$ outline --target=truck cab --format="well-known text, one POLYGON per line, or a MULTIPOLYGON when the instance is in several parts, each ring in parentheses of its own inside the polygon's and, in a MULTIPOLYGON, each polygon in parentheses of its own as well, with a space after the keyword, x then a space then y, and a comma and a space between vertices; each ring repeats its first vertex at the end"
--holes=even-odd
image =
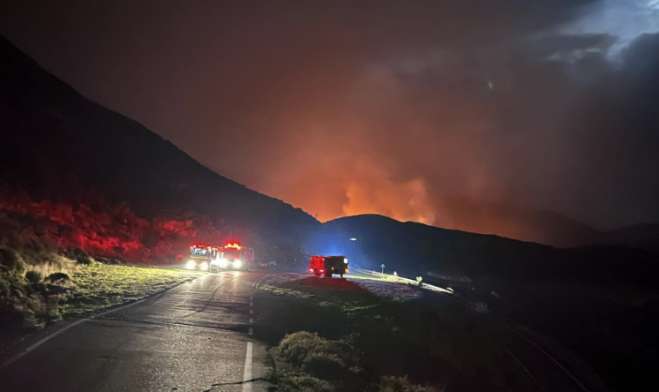
POLYGON ((245 246, 236 241, 227 241, 220 249, 219 257, 210 264, 210 269, 214 272, 224 270, 249 270, 254 262, 254 249, 245 246))
POLYGON ((208 271, 211 264, 213 260, 217 258, 219 254, 218 248, 205 244, 198 243, 190 246, 190 254, 185 264, 185 269, 208 271))
POLYGON ((345 273, 349 272, 347 256, 311 256, 309 262, 309 272, 313 274, 317 277, 321 277, 322 276, 330 278, 335 274, 339 274, 342 279, 345 273))

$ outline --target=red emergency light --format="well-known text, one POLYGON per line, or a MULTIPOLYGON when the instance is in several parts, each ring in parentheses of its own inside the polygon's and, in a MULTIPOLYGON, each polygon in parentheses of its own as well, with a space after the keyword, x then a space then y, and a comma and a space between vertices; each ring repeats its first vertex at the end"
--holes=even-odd
POLYGON ((210 248, 210 246, 209 244, 201 243, 195 243, 190 246, 191 249, 198 248, 210 248))
POLYGON ((239 250, 243 248, 242 247, 239 243, 235 242, 230 242, 226 244, 225 243, 224 248, 235 249, 239 250))

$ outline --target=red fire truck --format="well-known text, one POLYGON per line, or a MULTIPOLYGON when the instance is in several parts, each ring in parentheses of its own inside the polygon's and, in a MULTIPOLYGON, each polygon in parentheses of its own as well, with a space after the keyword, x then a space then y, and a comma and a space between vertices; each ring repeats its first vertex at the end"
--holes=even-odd
POLYGON ((210 268, 211 272, 214 272, 222 270, 247 270, 253 267, 254 261, 254 252, 252 248, 244 246, 240 242, 233 240, 227 242, 219 248, 220 252, 219 257, 214 260, 210 263, 210 268))
POLYGON ((202 243, 197 243, 190 246, 190 254, 185 264, 186 269, 216 272, 223 270, 248 270, 254 263, 254 253, 253 249, 242 245, 237 241, 227 241, 223 246, 214 246, 202 243))

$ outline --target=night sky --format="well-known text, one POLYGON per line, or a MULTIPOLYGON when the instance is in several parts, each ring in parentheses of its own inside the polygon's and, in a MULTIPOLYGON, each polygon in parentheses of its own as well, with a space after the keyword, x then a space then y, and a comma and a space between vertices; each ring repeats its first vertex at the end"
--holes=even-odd
POLYGON ((95 101, 138 120, 214 170, 252 188, 287 201, 324 220, 348 214, 375 212, 401 219, 458 227, 456 211, 470 205, 503 205, 553 211, 604 229, 659 219, 659 0, 572 0, 446 1, 300 2, 272 1, 262 2, 177 1, 39 2, 22 0, 1 8, 0 32, 49 70, 95 101))

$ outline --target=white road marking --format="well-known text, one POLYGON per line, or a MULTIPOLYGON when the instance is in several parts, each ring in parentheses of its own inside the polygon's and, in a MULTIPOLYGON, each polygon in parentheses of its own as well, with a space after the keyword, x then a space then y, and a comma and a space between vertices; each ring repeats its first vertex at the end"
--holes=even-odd
POLYGON ((243 376, 242 392, 252 392, 252 381, 248 381, 252 379, 252 365, 253 345, 251 341, 248 341, 246 347, 246 351, 244 367, 243 376))
MULTIPOLYGON (((253 358, 253 343, 249 340, 246 345, 246 350, 243 377, 242 392, 252 392, 252 381, 248 381, 253 378, 252 372, 253 358)), ((253 335, 253 317, 250 317, 249 320, 249 324, 248 335, 251 336, 253 335)), ((250 296, 249 305, 249 312, 250 316, 254 315, 253 306, 253 296, 250 296)))

